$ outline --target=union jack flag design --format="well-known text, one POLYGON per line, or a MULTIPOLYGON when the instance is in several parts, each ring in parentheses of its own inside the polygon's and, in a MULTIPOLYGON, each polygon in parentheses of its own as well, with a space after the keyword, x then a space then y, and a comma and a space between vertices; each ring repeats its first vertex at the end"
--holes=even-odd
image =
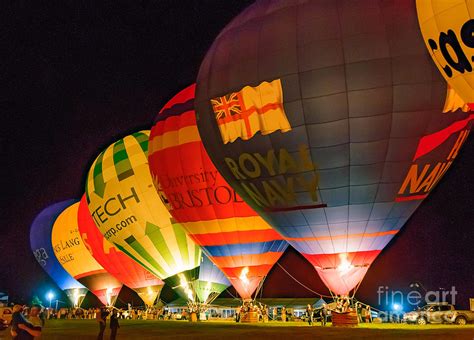
POLYGON ((259 85, 255 87, 246 86, 239 91, 224 95, 210 100, 221 135, 224 144, 235 141, 238 138, 245 140, 252 138, 259 130, 263 136, 277 131, 286 132, 292 130, 283 107, 283 96, 282 92, 281 81, 278 79, 271 82, 263 82, 259 85))
POLYGON ((211 101, 215 115, 217 121, 225 121, 226 117, 231 117, 235 115, 240 115, 242 111, 241 107, 238 93, 231 93, 231 94, 213 99, 211 101))

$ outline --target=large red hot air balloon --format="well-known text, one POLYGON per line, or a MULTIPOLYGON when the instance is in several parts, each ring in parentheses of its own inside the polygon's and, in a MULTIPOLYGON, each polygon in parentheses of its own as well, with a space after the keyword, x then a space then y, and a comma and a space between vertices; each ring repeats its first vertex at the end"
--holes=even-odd
POLYGON ((167 103, 157 116, 150 134, 149 149, 149 162, 154 184, 173 217, 182 224, 189 234, 203 249, 211 260, 224 272, 243 299, 249 299, 272 267, 287 247, 287 243, 235 193, 218 172, 205 151, 197 129, 194 108, 194 96, 195 84, 180 92, 167 103))
POLYGON ((237 193, 311 262, 329 289, 337 294, 346 295, 360 283, 375 258, 396 234, 451 165, 471 128, 472 113, 460 110, 439 73, 427 52, 418 23, 414 0, 380 1, 290 1, 258 1, 233 20, 217 37, 201 65, 197 81, 195 106, 199 131, 206 149, 218 170, 237 193))
POLYGON ((79 232, 85 245, 95 259, 108 273, 112 275, 124 284, 135 291, 148 306, 153 305, 155 300, 159 295, 165 283, 145 269, 118 249, 112 244, 106 240, 97 227, 91 215, 84 195, 80 201, 78 213, 78 222, 79 232))

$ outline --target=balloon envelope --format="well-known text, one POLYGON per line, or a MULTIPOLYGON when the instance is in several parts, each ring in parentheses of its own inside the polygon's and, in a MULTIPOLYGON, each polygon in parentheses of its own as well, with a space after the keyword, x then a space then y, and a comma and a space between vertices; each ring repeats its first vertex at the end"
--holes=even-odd
POLYGON ((189 234, 203 249, 207 255, 227 276, 239 294, 244 299, 249 299, 263 279, 287 247, 287 243, 250 207, 238 196, 219 173, 206 153, 197 129, 194 107, 194 97, 195 85, 191 85, 172 98, 159 113, 150 134, 149 164, 155 186, 175 219, 182 224, 189 234))
POLYGON ((64 291, 70 300, 73 306, 81 307, 80 306, 84 297, 88 290, 70 275, 61 265, 55 257, 51 241, 51 236, 53 224, 59 214, 66 208, 76 201, 71 199, 53 204, 41 211, 35 218, 30 229, 30 245, 35 258, 45 271, 53 280, 57 284, 60 289, 64 291))
POLYGON ((81 238, 79 233, 78 222, 78 214, 79 202, 71 205, 67 208, 59 215, 54 223, 51 238, 55 256, 66 271, 98 297, 101 302, 108 306, 114 304, 122 285, 118 280, 111 275, 92 257, 81 238))
POLYGON ((119 281, 137 292, 147 306, 153 305, 161 290, 165 283, 119 250, 113 245, 105 239, 96 226, 90 214, 87 204, 85 196, 83 196, 80 202, 78 212, 78 224, 79 230, 82 240, 89 251, 94 258, 107 272, 115 277, 119 281))
POLYGON ((442 113, 447 90, 446 84, 435 68, 425 48, 417 21, 414 1, 295 1, 286 2, 258 1, 233 20, 218 36, 201 65, 197 81, 195 108, 197 113, 199 131, 206 149, 218 170, 239 195, 311 262, 329 289, 337 294, 346 294, 360 283, 372 262, 399 230, 448 169, 468 134, 473 116, 461 111, 442 113))
POLYGON ((417 0, 416 5, 419 25, 428 51, 439 70, 448 83, 471 109, 474 110, 474 60, 472 57, 474 53, 474 3, 470 0, 417 0))
POLYGON ((207 256, 203 254, 200 265, 199 274, 199 279, 193 283, 193 288, 196 293, 197 298, 201 303, 209 304, 231 285, 229 281, 221 270, 215 265, 211 262, 207 256))
POLYGON ((197 279, 199 274, 199 263, 201 256, 201 250, 186 234, 181 226, 174 221, 159 197, 153 185, 149 169, 147 156, 149 131, 140 131, 119 140, 103 151, 94 162, 88 174, 86 186, 86 196, 89 210, 97 226, 106 239, 145 268, 174 288, 179 287, 197 279))

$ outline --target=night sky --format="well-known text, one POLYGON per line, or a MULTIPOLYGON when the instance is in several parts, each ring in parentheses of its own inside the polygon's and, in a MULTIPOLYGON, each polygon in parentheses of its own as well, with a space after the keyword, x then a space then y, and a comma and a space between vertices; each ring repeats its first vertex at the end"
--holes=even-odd
MULTIPOLYGON (((139 129, 149 129, 156 113, 174 94, 195 81, 201 60, 220 30, 251 1, 202 1, 105 1, 101 2, 49 1, 40 6, 35 2, 3 2, 0 9, 0 104, 2 120, 1 150, 2 154, 2 186, 0 244, 2 259, 0 266, 0 291, 8 292, 15 301, 27 301, 35 294, 42 296, 54 285, 34 259, 29 246, 29 227, 36 214, 48 205, 69 198, 79 198, 83 191, 85 173, 99 152, 117 139, 139 129)), ((474 297, 474 215, 472 206, 474 155, 474 142, 472 136, 441 182, 415 213, 399 234, 376 260, 359 289, 357 297, 377 306, 377 286, 408 292, 410 282, 418 281, 429 290, 457 286, 457 306, 468 307, 468 297, 474 297)), ((279 268, 275 266, 267 277, 263 291, 263 297, 309 297, 315 295, 298 284, 279 268)), ((313 290, 328 294, 314 270, 294 249, 289 249, 280 262, 293 276, 313 290)))

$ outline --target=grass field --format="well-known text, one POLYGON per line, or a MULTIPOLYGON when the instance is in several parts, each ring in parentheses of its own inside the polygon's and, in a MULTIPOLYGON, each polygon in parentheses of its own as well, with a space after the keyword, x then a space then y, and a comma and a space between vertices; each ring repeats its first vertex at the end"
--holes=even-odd
MULTIPOLYGON (((281 339, 320 338, 343 339, 363 338, 384 339, 474 339, 474 325, 461 326, 447 325, 431 325, 423 326, 399 324, 363 324, 356 328, 350 329, 342 329, 329 326, 325 327, 315 326, 310 327, 301 322, 272 322, 264 324, 238 324, 231 322, 210 321, 197 323, 190 323, 185 321, 121 320, 117 339, 160 339, 167 338, 178 339, 182 338, 195 339, 249 339, 258 338, 268 340, 281 339)), ((98 329, 97 323, 93 320, 49 320, 44 328, 42 339, 95 339, 98 329)), ((0 339, 9 339, 8 331, 0 332, 0 339)), ((104 339, 109 339, 110 329, 107 328, 104 339)))

